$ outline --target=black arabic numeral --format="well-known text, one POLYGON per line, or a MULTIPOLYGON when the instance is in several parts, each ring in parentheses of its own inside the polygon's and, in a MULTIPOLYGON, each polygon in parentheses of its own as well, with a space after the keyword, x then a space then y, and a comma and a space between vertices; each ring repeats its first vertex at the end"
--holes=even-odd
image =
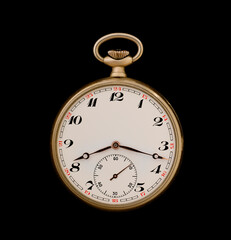
POLYGON ((94 185, 92 181, 90 179, 87 183, 86 181, 86 184, 84 184, 90 186, 86 189, 88 190, 92 190, 92 189, 94 185))
POLYGON ((161 144, 164 145, 158 148, 160 151, 164 151, 168 149, 169 148, 168 145, 169 143, 166 141, 161 141, 161 144))
POLYGON ((73 140, 69 139, 66 139, 64 142, 65 145, 67 145, 67 149, 68 148, 73 145, 73 140))
POLYGON ((79 165, 80 167, 80 163, 76 162, 71 165, 73 167, 69 169, 71 170, 69 171, 74 172, 78 172, 80 169, 79 165))
POLYGON ((139 103, 138 108, 142 108, 143 102, 144 99, 142 99, 139 103))
POLYGON ((110 100, 111 101, 122 101, 123 99, 123 93, 121 92, 116 92, 112 93, 110 100))
POLYGON ((79 115, 75 116, 73 116, 70 118, 69 125, 72 125, 74 122, 75 125, 79 125, 82 121, 82 117, 79 115))
POLYGON ((155 172, 153 173, 157 174, 161 172, 160 169, 161 165, 159 165, 152 170, 149 172, 155 172))
POLYGON ((142 192, 144 189, 145 188, 141 186, 145 184, 143 183, 137 183, 137 187, 133 190, 137 192, 142 192))
POLYGON ((91 98, 88 103, 88 107, 96 107, 97 99, 98 98, 91 98))
POLYGON ((153 126, 162 126, 163 124, 163 118, 159 117, 155 117, 154 120, 155 124, 154 122, 153 126))

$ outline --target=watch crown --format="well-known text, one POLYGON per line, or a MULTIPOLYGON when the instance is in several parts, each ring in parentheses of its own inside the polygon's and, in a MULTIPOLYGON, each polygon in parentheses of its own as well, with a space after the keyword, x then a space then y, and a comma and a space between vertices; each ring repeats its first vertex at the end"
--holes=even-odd
POLYGON ((108 53, 108 55, 117 60, 122 59, 128 56, 129 55, 129 51, 125 50, 109 50, 108 53))
POLYGON ((129 65, 132 64, 133 60, 133 59, 130 55, 129 57, 129 52, 125 50, 112 50, 108 51, 109 56, 106 56, 104 59, 104 63, 109 66, 112 67, 111 77, 126 77, 125 69, 124 68, 129 65))

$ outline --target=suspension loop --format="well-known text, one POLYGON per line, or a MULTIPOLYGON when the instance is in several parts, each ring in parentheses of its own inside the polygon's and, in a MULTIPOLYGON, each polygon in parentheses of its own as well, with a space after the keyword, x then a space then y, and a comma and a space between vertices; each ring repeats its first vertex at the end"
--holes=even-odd
POLYGON ((137 53, 133 58, 132 56, 132 61, 134 62, 136 61, 142 56, 143 52, 143 45, 139 39, 132 35, 125 33, 113 33, 104 36, 97 41, 94 46, 93 51, 94 55, 99 61, 104 62, 104 58, 99 54, 99 48, 101 44, 109 40, 117 38, 122 38, 127 39, 132 41, 137 45, 138 49, 137 53))

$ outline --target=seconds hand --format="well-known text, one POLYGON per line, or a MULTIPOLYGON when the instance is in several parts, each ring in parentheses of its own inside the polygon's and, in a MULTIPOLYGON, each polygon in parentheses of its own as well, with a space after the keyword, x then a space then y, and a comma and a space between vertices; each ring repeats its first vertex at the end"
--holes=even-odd
POLYGON ((119 172, 117 174, 113 174, 113 177, 109 180, 111 181, 115 178, 117 178, 120 173, 121 173, 131 165, 133 164, 131 162, 129 165, 124 168, 119 172))

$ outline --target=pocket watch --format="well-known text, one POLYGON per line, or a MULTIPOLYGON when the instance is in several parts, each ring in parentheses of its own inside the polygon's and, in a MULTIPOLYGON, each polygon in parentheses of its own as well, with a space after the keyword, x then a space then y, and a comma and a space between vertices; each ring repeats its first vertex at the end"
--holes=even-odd
POLYGON ((58 114, 53 127, 51 139, 51 150, 54 164, 61 179, 72 193, 87 203, 98 208, 106 210, 126 210, 135 208, 146 204, 161 194, 169 185, 175 176, 180 164, 183 150, 183 135, 181 125, 175 111, 164 97, 153 88, 139 81, 126 77, 125 67, 137 61, 143 53, 143 46, 140 40, 133 35, 122 33, 113 33, 102 37, 95 44, 93 50, 95 56, 98 60, 111 67, 112 71, 109 77, 92 82, 78 91, 68 99, 58 114), (105 58, 99 54, 99 48, 102 43, 115 38, 123 38, 134 42, 138 50, 134 57, 130 56, 128 50, 110 50, 105 58))

